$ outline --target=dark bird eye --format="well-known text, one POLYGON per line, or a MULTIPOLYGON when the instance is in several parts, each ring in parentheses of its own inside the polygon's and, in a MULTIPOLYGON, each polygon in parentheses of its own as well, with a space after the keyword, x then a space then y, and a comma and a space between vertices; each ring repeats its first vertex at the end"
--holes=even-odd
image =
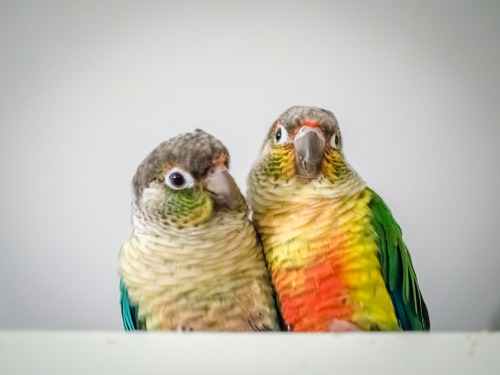
POLYGON ((184 178, 180 173, 177 172, 172 174, 169 177, 171 183, 177 187, 181 187, 185 183, 185 179, 184 178))
POLYGON ((340 144, 340 137, 336 134, 331 138, 331 142, 330 143, 333 148, 338 148, 340 144))
POLYGON ((187 172, 177 167, 173 167, 165 176, 165 183, 173 189, 178 190, 186 188, 192 187, 194 183, 193 177, 187 172))
POLYGON ((288 137, 288 134, 286 130, 283 126, 280 125, 275 135, 275 143, 278 144, 282 144, 286 142, 288 137))

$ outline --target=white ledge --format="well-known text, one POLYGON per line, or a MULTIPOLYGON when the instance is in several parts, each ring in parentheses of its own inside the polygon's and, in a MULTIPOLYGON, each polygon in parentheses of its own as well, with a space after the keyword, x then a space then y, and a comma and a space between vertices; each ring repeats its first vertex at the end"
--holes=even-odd
POLYGON ((15 374, 121 374, 181 374, 198 373, 237 374, 341 374, 422 374, 500 374, 500 332, 456 333, 362 333, 328 334, 258 333, 238 334, 220 333, 148 333, 43 331, 0 331, 0 375, 15 374))

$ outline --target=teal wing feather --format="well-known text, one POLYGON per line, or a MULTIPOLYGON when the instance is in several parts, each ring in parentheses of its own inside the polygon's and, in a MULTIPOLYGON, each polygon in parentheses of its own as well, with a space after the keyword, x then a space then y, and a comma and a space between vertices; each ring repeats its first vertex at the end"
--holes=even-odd
POLYGON ((138 312, 138 306, 131 304, 129 298, 127 288, 121 279, 120 281, 120 291, 121 295, 120 300, 121 309, 124 328, 127 331, 134 331, 139 329, 138 312))
POLYGON ((378 249, 382 272, 387 287, 391 298, 400 327, 404 330, 430 330, 430 325, 428 311, 419 288, 416 275, 411 260, 410 255, 402 239, 402 232, 399 226, 394 219, 390 210, 381 198, 372 190, 368 189, 372 197, 369 204, 372 214, 372 224, 378 236, 378 249))

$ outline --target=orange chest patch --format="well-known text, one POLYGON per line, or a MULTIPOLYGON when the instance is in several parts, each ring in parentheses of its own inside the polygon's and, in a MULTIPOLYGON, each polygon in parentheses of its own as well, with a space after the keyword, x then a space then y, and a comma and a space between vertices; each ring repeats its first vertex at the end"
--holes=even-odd
POLYGON ((342 266, 338 260, 331 257, 315 264, 304 267, 299 270, 288 270, 274 271, 272 277, 280 299, 283 318, 287 324, 291 324, 295 332, 314 332, 329 331, 330 324, 333 319, 349 320, 354 312, 354 306, 349 305, 349 290, 347 282, 342 278, 342 266))

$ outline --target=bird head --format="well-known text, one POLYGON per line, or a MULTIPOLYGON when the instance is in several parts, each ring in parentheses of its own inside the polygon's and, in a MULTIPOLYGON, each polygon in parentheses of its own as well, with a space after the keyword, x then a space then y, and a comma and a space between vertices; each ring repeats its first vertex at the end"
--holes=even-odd
POLYGON ((333 183, 344 171, 347 167, 342 152, 342 141, 339 127, 336 119, 332 112, 317 107, 295 106, 288 109, 275 121, 270 130, 264 146, 260 160, 266 160, 267 168, 272 175, 288 178, 296 177, 305 182, 325 178, 333 183))
POLYGON ((192 226, 208 221, 216 212, 227 211, 246 211, 246 204, 233 178, 229 173, 229 154, 222 142, 204 131, 198 129, 193 132, 180 135, 164 142, 154 149, 139 166, 133 180, 133 185, 135 198, 134 203, 135 211, 143 220, 178 227, 192 226))

